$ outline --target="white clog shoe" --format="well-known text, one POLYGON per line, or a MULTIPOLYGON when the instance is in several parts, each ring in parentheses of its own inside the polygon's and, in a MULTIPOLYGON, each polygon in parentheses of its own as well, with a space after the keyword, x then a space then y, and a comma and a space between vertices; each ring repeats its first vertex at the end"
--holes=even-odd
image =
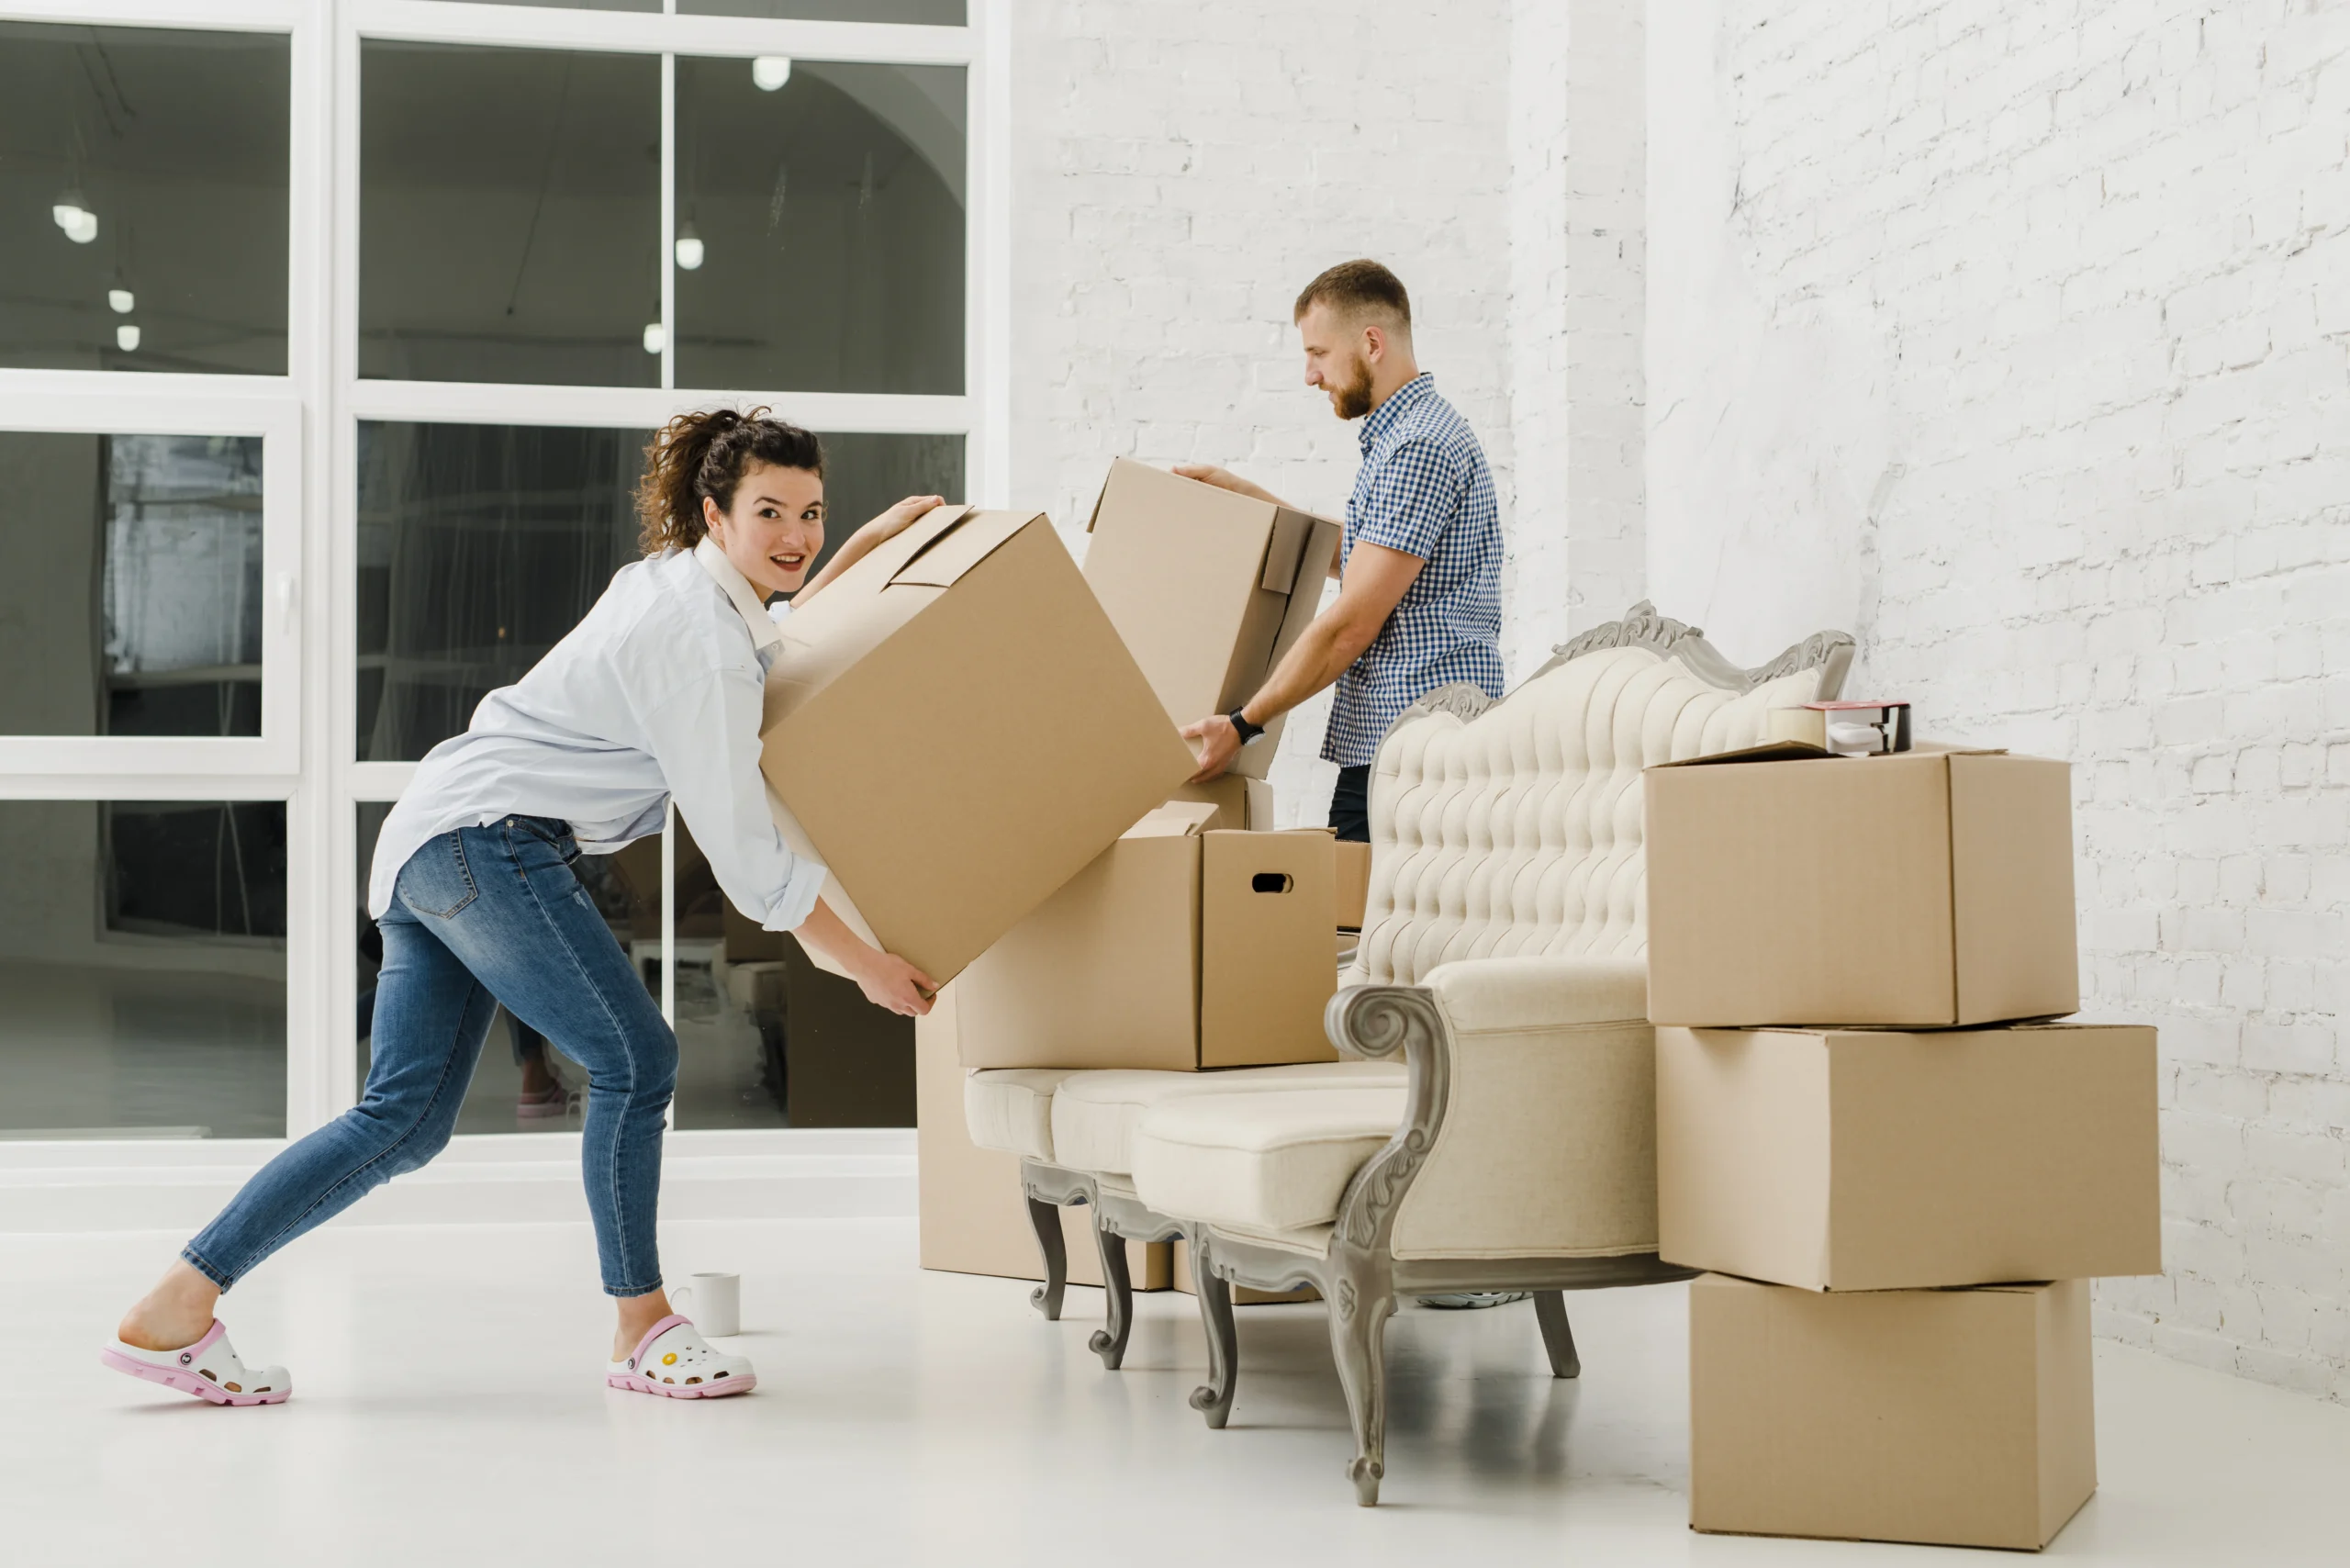
POLYGON ((148 1350, 117 1340, 101 1351, 101 1364, 130 1376, 173 1388, 216 1405, 245 1406, 284 1403, 293 1391, 290 1376, 282 1366, 250 1371, 228 1341, 224 1325, 216 1319, 203 1337, 193 1345, 177 1350, 148 1350))
POLYGON ((721 1353, 709 1345, 686 1317, 674 1314, 659 1320, 647 1331, 630 1358, 608 1363, 607 1383, 611 1387, 676 1398, 707 1398, 746 1393, 756 1385, 755 1372, 747 1358, 721 1353))

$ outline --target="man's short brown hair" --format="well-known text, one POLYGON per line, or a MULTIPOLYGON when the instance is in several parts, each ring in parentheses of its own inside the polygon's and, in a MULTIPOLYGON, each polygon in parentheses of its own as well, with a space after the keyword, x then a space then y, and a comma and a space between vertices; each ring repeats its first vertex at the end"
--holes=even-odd
POLYGON ((1335 313, 1349 319, 1370 316, 1388 318, 1408 336, 1411 327, 1410 303, 1404 286, 1389 269, 1373 260, 1358 259, 1329 267, 1308 284, 1296 299, 1292 319, 1298 322, 1316 302, 1328 306, 1335 313))

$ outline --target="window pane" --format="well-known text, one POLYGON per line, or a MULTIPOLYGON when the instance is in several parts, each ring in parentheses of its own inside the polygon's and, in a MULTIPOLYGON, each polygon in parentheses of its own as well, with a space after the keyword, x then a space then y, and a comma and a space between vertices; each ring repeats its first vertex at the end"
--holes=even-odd
POLYGON ((964 390, 965 73, 962 68, 793 62, 781 79, 767 62, 679 58, 677 64, 677 382, 678 386, 957 395, 964 390))
MULTIPOLYGON (((464 729, 483 696, 519 678, 587 612, 618 569, 639 554, 632 494, 649 434, 630 431, 363 422, 360 427, 358 566, 358 760, 413 760, 464 729)), ((850 434, 826 437, 831 544, 906 494, 961 495, 964 438, 958 436, 850 434)))
POLYGON ((262 440, 258 437, 0 433, 0 734, 25 735, 252 736, 260 734, 263 571, 262 440))
POLYGON ((0 23, 0 366, 285 375, 286 363, 290 80, 288 39, 283 36, 0 23))
POLYGON ((281 1137, 285 1135, 286 833, 283 802, 0 801, 0 1137, 281 1137))
POLYGON ((778 18, 962 26, 968 23, 966 0, 680 0, 677 9, 682 14, 778 18))
POLYGON ((361 128, 360 375, 384 378, 634 386, 659 385, 660 60, 655 56, 443 46, 367 40, 363 45, 361 128))
POLYGON ((453 3, 518 5, 545 8, 618 12, 659 13, 663 8, 662 0, 453 0, 453 3))
MULTIPOLYGON (((588 1082, 586 1070, 549 1040, 500 1008, 493 1020, 458 1117, 459 1134, 574 1131, 581 1129, 588 1082)), ((659 989, 658 942, 661 920, 660 842, 658 837, 641 841, 612 857, 581 857, 574 871, 621 945, 633 953, 654 995, 659 989)), ((368 802, 357 806, 358 877, 363 906, 357 913, 358 986, 356 1029, 357 1080, 363 1093, 372 1061, 372 1031, 376 978, 382 963, 382 940, 363 905, 375 846, 390 804, 368 802)))

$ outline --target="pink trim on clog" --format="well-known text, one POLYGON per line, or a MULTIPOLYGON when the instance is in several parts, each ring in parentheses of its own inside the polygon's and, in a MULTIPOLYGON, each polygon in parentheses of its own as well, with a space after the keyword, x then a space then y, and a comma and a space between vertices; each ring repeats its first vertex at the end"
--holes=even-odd
POLYGON ((679 1325, 690 1326, 690 1320, 682 1315, 673 1313, 660 1319, 648 1329, 630 1355, 625 1365, 633 1372, 654 1341, 661 1335, 679 1325))
POLYGON ((747 1393, 757 1385, 755 1373, 735 1378, 722 1374, 715 1382, 694 1385, 671 1385, 664 1384, 641 1373, 610 1372, 607 1380, 609 1387, 680 1399, 702 1399, 747 1393))
POLYGON ((284 1403, 292 1392, 290 1377, 284 1386, 253 1393, 233 1392, 201 1376, 195 1365, 225 1333, 225 1326, 216 1318, 200 1340, 181 1350, 136 1353, 137 1347, 102 1348, 100 1363, 112 1370, 222 1406, 249 1406, 284 1403), (172 1357, 170 1363, 147 1360, 148 1355, 172 1357))

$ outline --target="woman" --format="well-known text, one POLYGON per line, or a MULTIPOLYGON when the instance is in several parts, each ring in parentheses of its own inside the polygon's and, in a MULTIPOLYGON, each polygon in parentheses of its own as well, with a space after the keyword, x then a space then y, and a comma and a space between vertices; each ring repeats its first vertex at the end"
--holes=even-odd
POLYGON ((446 1144, 498 1002, 589 1072, 582 1162, 605 1288, 619 1308, 607 1383, 614 1387, 688 1399, 746 1392, 755 1381, 748 1361, 714 1351, 666 1302, 655 1241, 661 1139, 678 1057, 675 1037, 571 868, 574 860, 659 831, 674 798, 733 904, 834 958, 874 1002, 905 1015, 927 1013, 930 977, 859 939, 818 897, 825 868, 790 853, 773 825, 759 765, 763 678, 781 636, 764 602, 772 594, 811 595, 940 500, 910 497, 856 532, 812 580, 806 574, 823 545, 822 454, 816 437, 758 410, 680 415, 653 442, 638 498, 648 556, 621 569, 579 624, 519 682, 483 700, 466 733, 433 749, 383 825, 367 901, 383 937, 370 1072, 360 1104, 276 1156, 183 1251, 161 1282, 123 1318, 106 1364, 222 1405, 277 1404, 292 1392, 284 1368, 248 1369, 213 1316, 218 1297, 276 1249, 346 1208, 369 1189, 430 1160, 446 1144))

